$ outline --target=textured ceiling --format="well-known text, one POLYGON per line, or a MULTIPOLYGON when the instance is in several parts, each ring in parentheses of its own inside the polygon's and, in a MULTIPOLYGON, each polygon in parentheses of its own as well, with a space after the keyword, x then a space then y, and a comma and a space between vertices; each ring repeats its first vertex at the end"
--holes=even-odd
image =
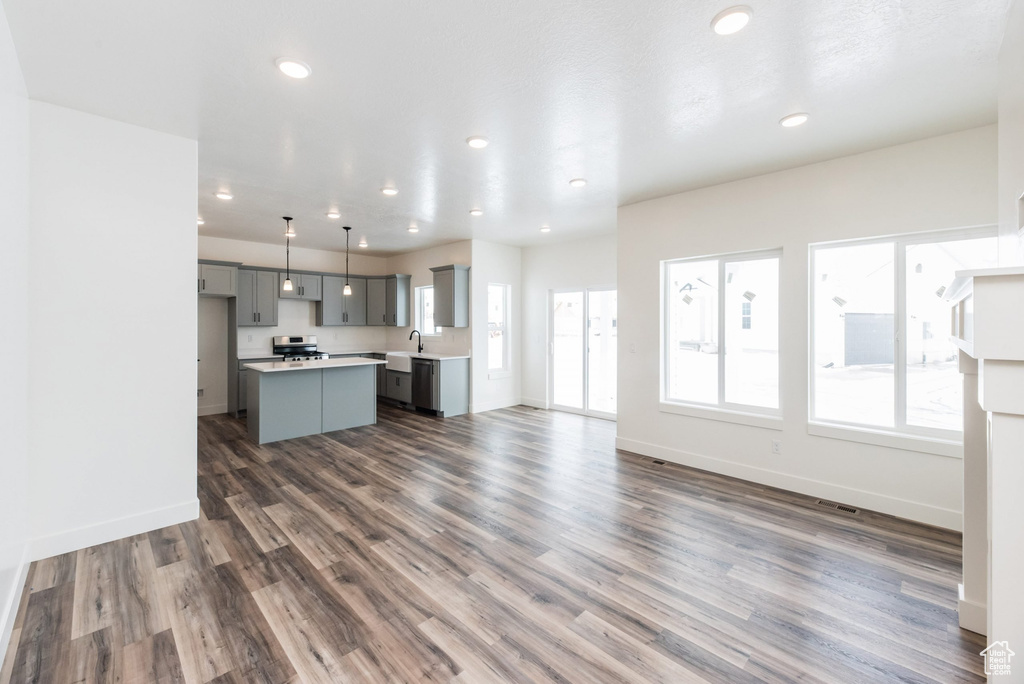
POLYGON ((606 0, 377 0, 178 0, 163 3, 134 0, 3 0, 31 97, 198 140, 200 234, 275 243, 282 241, 282 215, 295 216, 296 245, 343 250, 343 224, 353 226, 353 244, 365 236, 372 254, 401 252, 458 239, 481 238, 518 246, 614 231, 617 205, 993 122, 996 114, 996 62, 1007 0, 807 0, 753 4, 753 21, 736 36, 717 36, 709 20, 730 3, 695 0, 610 1, 606 0), (273 64, 282 55, 307 61, 314 71, 304 82, 284 77, 273 64), (777 121, 794 110, 811 112, 810 123, 786 130, 777 121), (473 151, 464 142, 471 134, 489 137, 490 147, 473 151), (235 194, 230 203, 213 198, 220 188, 235 194), (590 180, 582 190, 567 185, 576 176, 590 180), (384 185, 400 189, 394 198, 380 194, 384 185), (343 214, 336 222, 324 216, 333 207, 343 214))

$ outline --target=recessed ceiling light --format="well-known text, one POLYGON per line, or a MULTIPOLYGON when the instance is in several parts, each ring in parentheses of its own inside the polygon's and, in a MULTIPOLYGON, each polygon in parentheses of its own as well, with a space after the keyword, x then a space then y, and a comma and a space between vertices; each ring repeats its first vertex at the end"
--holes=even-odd
POLYGON ((362 239, 358 245, 358 247, 362 248, 366 248, 369 246, 368 245, 365 239, 362 239))
POLYGON ((205 223, 205 222, 200 216, 197 220, 197 224, 200 225, 204 225, 205 223))
POLYGON ((275 61, 277 66, 286 76, 298 79, 303 79, 307 77, 311 74, 311 69, 308 64, 298 60, 285 58, 281 58, 275 61))
POLYGON ((569 181, 569 184, 573 187, 579 188, 586 186, 588 180, 581 178, 576 178, 569 181))
POLYGON ((479 216, 483 215, 483 211, 480 209, 471 209, 469 213, 473 216, 479 216))
POLYGON ((340 218, 340 213, 336 211, 330 211, 326 214, 328 218, 332 219, 336 219, 340 218))
POLYGON ((391 187, 385 187, 380 190, 384 195, 393 196, 398 194, 398 189, 391 187))
POLYGON ((809 114, 800 112, 802 113, 793 113, 782 118, 779 123, 784 127, 796 127, 802 125, 807 122, 809 118, 809 114))
POLYGON ((222 191, 215 194, 216 197, 223 200, 229 200, 233 199, 233 195, 227 192, 222 191))
POLYGON ((409 233, 418 233, 420 229, 416 226, 411 226, 407 229, 409 233))
POLYGON ((545 233, 546 233, 550 232, 551 228, 550 227, 545 225, 540 228, 540 232, 545 233))
POLYGON ((743 29, 750 22, 752 11, 749 7, 741 6, 737 6, 725 10, 716 15, 711 24, 714 31, 720 35, 728 35, 733 34, 743 29))
POLYGON ((490 143, 486 138, 479 136, 474 136, 467 139, 467 144, 471 147, 475 149, 481 149, 486 147, 490 143))

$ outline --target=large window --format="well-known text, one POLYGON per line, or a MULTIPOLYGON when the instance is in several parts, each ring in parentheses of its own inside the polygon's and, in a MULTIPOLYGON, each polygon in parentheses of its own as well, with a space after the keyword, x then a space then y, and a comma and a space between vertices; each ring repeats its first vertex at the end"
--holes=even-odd
POLYGON ((509 360, 509 348, 507 331, 509 295, 510 285, 490 283, 488 287, 488 370, 494 372, 508 371, 510 367, 509 360))
POLYGON ((433 292, 434 288, 431 286, 415 287, 416 309, 416 325, 422 336, 434 336, 442 334, 441 327, 434 325, 434 303, 433 292))
POLYGON ((949 340, 950 306, 942 297, 956 270, 996 266, 997 244, 993 230, 907 236, 896 238, 812 246, 812 326, 811 420, 861 426, 920 436, 952 437, 962 429, 962 387, 956 364, 957 350, 949 340))
POLYGON ((765 413, 777 413, 779 408, 779 275, 780 253, 775 251, 680 260, 663 262, 664 306, 664 399, 668 402, 699 404, 765 413))

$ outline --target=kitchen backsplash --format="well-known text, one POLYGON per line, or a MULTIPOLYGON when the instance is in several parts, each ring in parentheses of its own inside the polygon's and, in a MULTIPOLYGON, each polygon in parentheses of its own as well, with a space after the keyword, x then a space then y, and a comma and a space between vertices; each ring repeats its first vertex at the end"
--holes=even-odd
POLYGON ((278 303, 278 327, 238 327, 238 353, 265 352, 269 355, 272 349, 274 336, 299 335, 317 335, 319 347, 329 350, 368 350, 384 348, 387 340, 387 333, 383 326, 359 326, 347 327, 339 326, 317 327, 316 322, 316 304, 312 302, 281 299, 278 303))

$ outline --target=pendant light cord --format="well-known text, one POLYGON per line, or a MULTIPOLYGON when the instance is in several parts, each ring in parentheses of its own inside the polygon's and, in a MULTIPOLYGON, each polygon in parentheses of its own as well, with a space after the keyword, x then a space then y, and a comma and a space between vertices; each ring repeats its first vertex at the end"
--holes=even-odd
POLYGON ((346 232, 346 284, 345 282, 346 287, 349 286, 349 256, 350 242, 349 242, 351 227, 343 227, 346 232))

